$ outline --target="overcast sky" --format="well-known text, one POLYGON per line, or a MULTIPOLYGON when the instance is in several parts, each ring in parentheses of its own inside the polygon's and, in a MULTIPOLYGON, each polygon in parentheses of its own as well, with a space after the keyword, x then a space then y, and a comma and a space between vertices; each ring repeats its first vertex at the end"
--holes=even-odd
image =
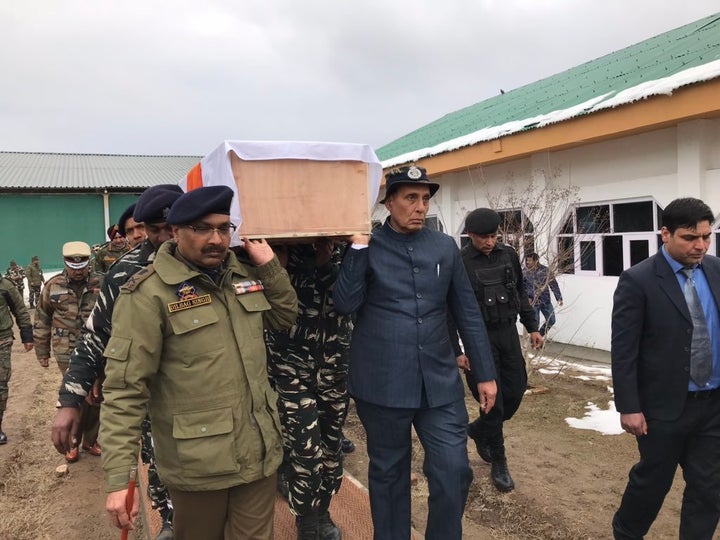
POLYGON ((198 0, 1 0, 0 5, 0 151, 138 154, 205 155, 226 139, 331 141, 365 143, 378 148, 452 111, 524 85, 720 11, 718 0, 198 0))

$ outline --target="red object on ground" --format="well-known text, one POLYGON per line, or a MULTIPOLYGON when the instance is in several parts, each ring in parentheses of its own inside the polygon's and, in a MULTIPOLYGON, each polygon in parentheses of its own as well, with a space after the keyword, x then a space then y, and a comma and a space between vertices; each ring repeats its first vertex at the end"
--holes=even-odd
MULTIPOLYGON (((136 481, 137 468, 133 467, 130 473, 130 477, 128 485, 128 492, 126 496, 126 512, 130 518, 132 508, 133 506, 136 481)), ((128 529, 123 528, 121 532, 121 540, 128 540, 128 529)))

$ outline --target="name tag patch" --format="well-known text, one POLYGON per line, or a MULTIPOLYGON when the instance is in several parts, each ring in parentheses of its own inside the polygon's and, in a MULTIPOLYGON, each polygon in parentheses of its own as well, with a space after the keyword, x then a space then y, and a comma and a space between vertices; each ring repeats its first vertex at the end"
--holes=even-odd
POLYGON ((238 295, 250 293, 264 290, 264 286, 260 280, 249 280, 234 284, 235 294, 238 295))
POLYGON ((210 293, 204 295, 196 296, 188 299, 170 303, 168 305, 168 309, 170 313, 192 308, 204 305, 211 304, 212 300, 210 293))
POLYGON ((210 304, 212 299, 210 294, 198 295, 195 287, 191 284, 187 282, 183 282, 178 287, 176 291, 179 301, 170 303, 168 305, 168 310, 171 313, 200 306, 210 304))

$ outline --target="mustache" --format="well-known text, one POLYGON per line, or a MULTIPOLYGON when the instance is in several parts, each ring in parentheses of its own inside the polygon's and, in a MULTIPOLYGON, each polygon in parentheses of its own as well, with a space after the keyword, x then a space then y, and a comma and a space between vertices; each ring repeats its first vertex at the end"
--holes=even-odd
POLYGON ((204 255, 223 255, 227 253, 228 249, 224 248, 214 247, 206 247, 201 249, 201 253, 204 255))

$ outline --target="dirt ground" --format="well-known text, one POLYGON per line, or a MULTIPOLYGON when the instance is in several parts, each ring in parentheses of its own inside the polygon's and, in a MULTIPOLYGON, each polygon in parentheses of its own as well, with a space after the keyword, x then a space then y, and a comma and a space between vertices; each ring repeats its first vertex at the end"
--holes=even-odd
MULTIPOLYGON (((513 493, 499 494, 489 481, 489 466, 478 457, 471 442, 468 447, 475 476, 466 510, 465 539, 531 539, 594 540, 611 538, 610 523, 624 488, 629 468, 638 458, 634 441, 629 435, 603 435, 597 432, 570 428, 565 421, 566 417, 582 418, 588 401, 606 409, 609 398, 608 382, 578 380, 567 370, 559 375, 531 374, 531 384, 548 387, 549 393, 527 396, 515 418, 506 424, 506 438, 510 469, 517 486, 513 493)), ((104 509, 105 497, 99 458, 83 454, 79 462, 70 465, 70 475, 60 478, 55 477, 55 468, 65 462, 50 443, 50 424, 54 416, 60 373, 53 364, 47 370, 40 367, 33 352, 25 353, 17 341, 13 347, 13 370, 8 408, 3 425, 10 442, 0 448, 0 540, 35 540, 92 536, 96 540, 117 539, 120 533, 110 525, 104 509)), ((679 474, 648 539, 676 539, 682 482, 679 474)), ((364 448, 364 432, 352 408, 346 427, 346 435, 355 441, 358 450, 346 457, 346 469, 363 483, 367 481, 367 455, 364 448)), ((413 466, 419 480, 413 490, 413 524, 421 533, 425 528, 427 487, 421 471, 422 449, 417 442, 413 466)), ((468 394, 467 404, 473 418, 478 407, 468 394)))

